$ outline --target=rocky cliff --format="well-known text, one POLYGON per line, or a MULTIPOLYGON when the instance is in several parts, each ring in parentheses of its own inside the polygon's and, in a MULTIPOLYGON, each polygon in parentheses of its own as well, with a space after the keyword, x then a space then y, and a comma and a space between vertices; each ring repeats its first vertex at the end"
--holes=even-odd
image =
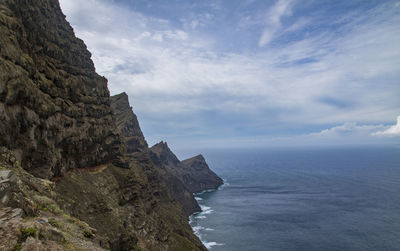
POLYGON ((182 205, 183 210, 187 216, 197 212, 201 211, 200 207, 194 197, 192 192, 186 187, 180 174, 178 168, 180 162, 173 152, 170 149, 167 144, 168 143, 161 142, 152 147, 150 150, 150 157, 154 164, 158 167, 165 173, 164 177, 167 185, 172 193, 173 197, 182 205))
POLYGON ((163 159, 158 167, 153 161, 137 120, 124 93, 110 98, 106 79, 97 74, 84 43, 75 36, 71 27, 65 19, 56 0, 0 0, 0 224, 0 250, 202 250, 206 249, 194 234, 187 221, 187 215, 200 209, 183 179, 174 169, 164 168, 163 159))
POLYGON ((82 40, 76 38, 71 27, 66 20, 60 9, 58 1, 44 0, 0 0, 0 121, 0 145, 5 146, 12 151, 23 167, 38 176, 45 178, 63 175, 66 171, 76 168, 96 166, 103 163, 114 163, 119 166, 126 165, 123 160, 124 147, 121 136, 117 133, 110 106, 107 80, 96 73, 88 51, 82 40))
MULTIPOLYGON (((205 190, 212 190, 216 189, 223 184, 223 180, 214 173, 208 166, 203 156, 199 155, 186 160, 180 161, 170 149, 166 142, 161 142, 155 145, 150 148, 150 155, 152 160, 155 164, 178 178, 184 186, 185 190, 191 194, 201 192, 205 190)), ((191 200, 185 199, 183 203, 191 200)), ((189 204, 187 208, 190 208, 189 204)))
POLYGON ((127 148, 128 153, 146 152, 148 148, 147 142, 146 142, 142 132, 137 118, 135 114, 133 113, 132 108, 129 103, 128 96, 125 92, 111 97, 111 106, 115 115, 117 128, 118 127, 125 138, 127 144, 128 150, 127 148))
POLYGON ((223 184, 223 180, 219 177, 210 169, 205 160, 201 154, 196 156, 182 161, 181 169, 179 171, 185 184, 191 192, 196 193, 201 192, 205 190, 212 190, 217 188, 223 184))

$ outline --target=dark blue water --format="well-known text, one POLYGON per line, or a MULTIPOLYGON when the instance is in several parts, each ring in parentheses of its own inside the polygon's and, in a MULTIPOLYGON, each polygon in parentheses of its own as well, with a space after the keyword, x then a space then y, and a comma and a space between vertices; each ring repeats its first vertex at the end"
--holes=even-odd
POLYGON ((230 183, 217 191, 196 195, 205 212, 191 217, 191 225, 204 243, 212 250, 244 251, 249 250, 400 250, 400 149, 378 148, 353 149, 290 149, 241 151, 237 150, 215 151, 206 152, 205 156, 211 168, 230 183))

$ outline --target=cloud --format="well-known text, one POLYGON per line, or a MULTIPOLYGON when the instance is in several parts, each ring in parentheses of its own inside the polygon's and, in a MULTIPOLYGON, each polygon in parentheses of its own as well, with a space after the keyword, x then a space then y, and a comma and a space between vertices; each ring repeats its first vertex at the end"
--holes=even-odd
POLYGON ((300 17, 297 21, 287 28, 286 27, 285 32, 291 32, 299 30, 305 27, 311 23, 311 18, 304 17, 300 17))
POLYGON ((396 125, 391 126, 385 130, 376 132, 371 135, 378 136, 400 136, 400 116, 398 116, 396 125))
POLYGON ((384 145, 391 144, 398 144, 398 142, 394 140, 388 140, 381 138, 374 137, 379 131, 388 129, 390 127, 380 124, 373 124, 365 125, 354 122, 347 122, 340 125, 335 126, 315 132, 300 135, 296 135, 291 137, 286 136, 280 137, 274 137, 268 140, 274 145, 281 146, 298 146, 304 145, 315 146, 324 145, 328 146, 333 145, 339 145, 348 144, 353 145, 376 144, 384 145))
POLYGON ((370 135, 378 130, 385 128, 385 126, 383 125, 359 125, 355 122, 348 122, 341 125, 336 126, 328 129, 325 129, 319 132, 313 133, 306 135, 315 138, 329 138, 329 137, 337 139, 338 137, 359 136, 366 137, 370 135))
MULTIPOLYGON (((231 42, 224 39, 224 33, 218 30, 213 33, 199 33, 201 23, 191 25, 199 16, 183 20, 179 26, 166 18, 152 16, 110 1, 94 0, 90 1, 60 0, 61 6, 78 37, 83 39, 91 52, 97 71, 108 79, 111 95, 124 91, 129 94, 131 103, 141 122, 145 134, 151 143, 159 141, 160 132, 176 139, 197 142, 198 138, 218 138, 222 141, 242 135, 268 140, 275 134, 284 134, 295 128, 317 127, 344 124, 349 121, 357 121, 354 127, 356 132, 359 125, 382 123, 399 114, 400 49, 396 41, 400 41, 400 16, 397 9, 381 6, 370 10, 345 15, 333 32, 325 29, 278 44, 272 48, 266 45, 279 35, 302 30, 305 26, 321 21, 310 16, 306 19, 297 15, 294 1, 280 0, 266 11, 268 17, 264 17, 265 37, 258 48, 259 30, 253 34, 255 48, 230 51, 218 49, 231 42), (293 18, 285 24, 283 17, 293 18), (268 27, 272 27, 272 33, 268 33, 268 27), (210 119, 219 120, 211 124, 210 119)), ((339 128, 329 132, 339 135, 339 128)), ((224 8, 213 8, 213 11, 223 11, 224 8)), ((218 13, 212 12, 217 19, 218 13)), ((243 29, 237 32, 247 32, 243 29)))
POLYGON ((262 47, 268 44, 274 38, 275 34, 277 31, 281 26, 281 19, 282 17, 291 15, 291 7, 292 1, 290 0, 278 0, 269 10, 266 16, 267 21, 266 22, 266 26, 263 31, 259 40, 258 45, 260 47, 262 47))

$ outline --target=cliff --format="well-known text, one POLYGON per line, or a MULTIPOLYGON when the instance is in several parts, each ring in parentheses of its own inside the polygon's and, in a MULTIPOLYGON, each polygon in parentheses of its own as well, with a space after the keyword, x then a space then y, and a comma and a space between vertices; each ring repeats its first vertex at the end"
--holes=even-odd
POLYGON ((171 250, 207 250, 194 234, 187 221, 187 215, 199 209, 191 193, 178 175, 154 164, 136 116, 129 105, 128 98, 125 93, 110 98, 106 79, 97 74, 83 41, 75 37, 73 30, 65 19, 56 0, 0 0, 0 224, 0 250, 171 250))
POLYGON ((171 173, 179 179, 184 185, 186 190, 191 193, 197 193, 206 190, 216 189, 223 184, 223 180, 214 173, 208 166, 203 156, 199 155, 186 160, 180 161, 175 155, 169 148, 166 142, 160 142, 150 148, 150 155, 153 162, 158 166, 166 170, 171 173))
POLYGON ((223 180, 219 177, 210 169, 202 155, 198 155, 196 156, 182 161, 181 169, 179 171, 185 184, 191 192, 196 193, 206 190, 215 189, 219 187, 219 186, 223 184, 223 180))
POLYGON ((184 183, 180 174, 177 168, 180 164, 180 162, 173 152, 170 149, 167 144, 168 143, 161 142, 150 148, 150 155, 151 159, 156 166, 160 168, 164 175, 165 182, 172 193, 172 195, 182 206, 184 213, 188 216, 196 212, 202 211, 194 197, 192 192, 188 189, 184 183))
POLYGON ((136 116, 133 112, 131 106, 130 108, 128 97, 126 93, 122 93, 111 97, 111 106, 116 118, 116 124, 122 133, 125 138, 128 149, 127 148, 128 153, 145 152, 148 147, 140 127, 138 120, 136 116))
POLYGON ((0 145, 5 146, 12 151, 23 167, 38 176, 48 178, 61 175, 70 169, 94 166, 104 163, 113 163, 119 166, 127 165, 123 160, 124 146, 121 136, 117 133, 109 102, 109 92, 107 88, 107 80, 96 73, 88 51, 82 40, 76 38, 59 7, 58 1, 42 0, 27 1, 21 0, 2 0, 0 7, 0 94, 0 145))

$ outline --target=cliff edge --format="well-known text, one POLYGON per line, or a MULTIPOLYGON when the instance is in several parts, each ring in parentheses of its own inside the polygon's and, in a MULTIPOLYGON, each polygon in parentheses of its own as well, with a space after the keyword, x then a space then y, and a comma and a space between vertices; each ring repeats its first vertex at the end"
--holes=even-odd
POLYGON ((210 169, 203 156, 201 154, 196 156, 182 161, 181 169, 179 171, 181 174, 185 184, 190 190, 191 192, 196 193, 206 190, 211 190, 216 189, 223 184, 223 180, 218 176, 210 169))
MULTIPOLYGON (((202 155, 198 155, 194 157, 181 161, 176 156, 170 149, 166 142, 161 141, 150 148, 150 155, 154 164, 172 174, 178 179, 179 179, 184 186, 184 190, 191 193, 191 194, 201 192, 205 190, 214 190, 223 184, 223 180, 219 177, 210 169, 202 155)), ((198 206, 190 210, 188 205, 186 212, 190 212, 189 215, 197 211, 198 206)), ((188 199, 185 199, 183 204, 187 203, 188 199)))

